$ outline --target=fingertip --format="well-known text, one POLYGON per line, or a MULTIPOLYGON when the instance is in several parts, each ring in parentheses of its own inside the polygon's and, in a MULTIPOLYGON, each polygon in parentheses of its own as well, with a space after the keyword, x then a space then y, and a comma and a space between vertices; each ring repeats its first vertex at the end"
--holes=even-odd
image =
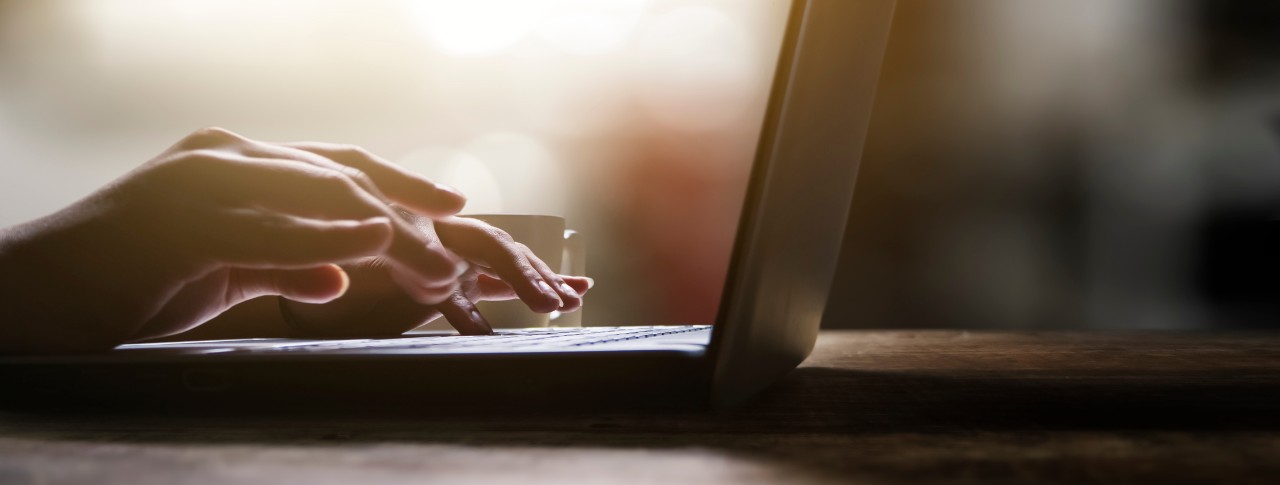
POLYGON ((434 218, 446 217, 457 214, 464 208, 467 201, 466 196, 453 187, 423 179, 419 179, 426 187, 423 192, 425 195, 418 199, 414 207, 415 211, 434 218))
POLYGON ((343 297, 349 291, 351 284, 350 275, 338 265, 333 264, 329 264, 328 267, 329 268, 336 273, 339 280, 339 288, 334 297, 330 301, 343 297))
POLYGON ((563 306, 563 302, 556 298, 542 296, 534 300, 527 299, 523 299, 527 307, 533 312, 543 314, 550 313, 558 310, 563 306))
POLYGON ((453 210, 453 213, 460 211, 465 205, 467 198, 462 192, 455 188, 445 184, 439 183, 435 183, 438 196, 442 204, 453 210))
POLYGON ((566 296, 571 299, 577 299, 581 298, 580 293, 565 281, 560 281, 557 286, 560 291, 562 295, 566 296))
POLYGON ((558 293, 544 280, 538 280, 536 286, 539 291, 540 301, 530 301, 526 302, 527 306, 532 310, 539 313, 549 313, 557 310, 565 305, 564 301, 558 293))
POLYGON ((378 235, 389 243, 393 236, 394 232, 393 224, 390 218, 385 216, 379 216, 361 221, 362 228, 378 235))
POLYGON ((348 274, 339 266, 332 264, 326 264, 307 270, 282 270, 276 273, 276 292, 287 298, 301 303, 316 304, 328 303, 344 296, 350 287, 350 279, 348 274))
POLYGON ((588 277, 564 276, 564 279, 566 283, 581 295, 585 294, 589 290, 594 286, 594 280, 588 277))
POLYGON ((472 305, 468 313, 470 325, 469 330, 465 331, 459 329, 460 333, 471 335, 491 335, 493 331, 492 327, 484 316, 472 305))

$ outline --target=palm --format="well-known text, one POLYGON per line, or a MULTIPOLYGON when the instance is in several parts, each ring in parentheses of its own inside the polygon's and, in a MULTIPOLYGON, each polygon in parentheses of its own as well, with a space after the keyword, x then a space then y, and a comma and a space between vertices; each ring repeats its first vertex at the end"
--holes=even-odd
POLYGON ((224 267, 185 283, 165 298, 158 302, 159 310, 155 315, 142 325, 141 335, 172 335, 192 329, 224 312, 233 306, 247 299, 235 283, 237 269, 224 267))

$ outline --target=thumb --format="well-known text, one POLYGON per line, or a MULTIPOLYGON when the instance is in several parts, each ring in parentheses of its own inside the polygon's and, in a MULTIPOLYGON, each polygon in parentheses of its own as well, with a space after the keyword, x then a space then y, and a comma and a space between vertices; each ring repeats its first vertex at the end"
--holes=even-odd
POLYGON ((278 295, 296 302, 318 304, 327 303, 344 295, 350 286, 350 280, 345 271, 337 265, 329 264, 315 267, 302 269, 234 269, 235 276, 231 281, 238 288, 233 288, 233 294, 238 293, 248 299, 270 295, 278 295))

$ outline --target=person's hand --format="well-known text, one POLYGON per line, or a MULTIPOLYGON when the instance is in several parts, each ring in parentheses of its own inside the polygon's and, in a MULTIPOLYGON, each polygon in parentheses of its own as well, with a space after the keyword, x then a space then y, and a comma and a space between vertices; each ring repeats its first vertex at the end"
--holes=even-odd
POLYGON ((276 144, 254 141, 218 128, 197 131, 146 164, 90 196, 48 217, 0 231, 0 352, 39 352, 104 349, 126 342, 176 334, 201 324, 236 304, 263 295, 280 295, 299 302, 324 303, 343 295, 350 280, 338 265, 375 257, 403 295, 422 305, 437 305, 453 296, 468 265, 420 228, 398 216, 391 203, 434 219, 457 213, 466 201, 455 191, 408 172, 357 147, 320 144, 276 144))
POLYGON ((409 297, 391 278, 384 257, 374 257, 342 266, 351 279, 351 289, 342 297, 326 304, 312 304, 284 301, 285 310, 292 316, 294 330, 306 335, 325 337, 342 337, 398 335, 443 315, 460 333, 468 335, 489 334, 492 328, 475 306, 475 302, 520 299, 532 310, 543 314, 553 311, 570 312, 581 308, 583 296, 593 284, 590 278, 559 275, 521 243, 515 241, 505 232, 478 220, 460 217, 433 220, 403 211, 403 217, 417 227, 430 239, 440 239, 448 249, 465 258, 470 263, 470 269, 459 278, 460 285, 448 299, 435 305, 424 305, 409 297))

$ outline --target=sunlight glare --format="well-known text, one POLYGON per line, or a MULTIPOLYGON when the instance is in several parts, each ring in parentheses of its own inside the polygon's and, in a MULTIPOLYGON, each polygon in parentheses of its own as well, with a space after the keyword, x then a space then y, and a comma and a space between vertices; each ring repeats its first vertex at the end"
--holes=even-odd
POLYGON ((646 107, 655 120, 670 128, 685 131, 705 131, 719 129, 739 119, 755 91, 760 63, 751 40, 744 26, 720 10, 702 6, 689 6, 675 9, 664 14, 645 29, 638 44, 638 61, 635 65, 638 90, 646 107))
POLYGON ((534 31, 552 3, 546 0, 427 0, 406 3, 419 27, 432 45, 445 54, 457 57, 478 57, 496 54, 513 46, 534 31))
POLYGON ((649 6, 649 0, 560 0, 549 13, 538 29, 538 35, 541 39, 567 53, 586 56, 603 54, 615 50, 623 44, 639 22, 649 6))
MULTIPOLYGON (((568 175, 551 151, 540 141, 526 134, 510 132, 493 132, 475 138, 463 147, 463 151, 474 157, 490 170, 501 189, 509 210, 514 210, 518 213, 564 215, 566 207, 566 190, 573 185, 566 179, 568 175)), ((481 212, 468 206, 468 212, 481 212)))
POLYGON ((415 152, 401 159, 399 164, 434 181, 446 184, 459 190, 467 197, 466 211, 473 213, 499 213, 503 211, 504 203, 502 186, 492 169, 482 160, 464 151, 446 148, 432 147, 415 152))

